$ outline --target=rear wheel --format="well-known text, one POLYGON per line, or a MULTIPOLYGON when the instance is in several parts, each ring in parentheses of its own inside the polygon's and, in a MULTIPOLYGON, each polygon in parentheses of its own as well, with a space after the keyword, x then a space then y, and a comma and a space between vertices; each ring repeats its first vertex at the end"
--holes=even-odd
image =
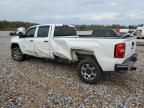
POLYGON ((101 79, 102 71, 99 65, 94 61, 90 59, 83 59, 85 60, 81 60, 78 65, 77 68, 78 74, 81 80, 85 82, 86 83, 91 84, 95 84, 96 83, 101 79))
POLYGON ((15 47, 17 48, 13 48, 12 51, 12 58, 17 61, 23 61, 25 57, 22 53, 19 47, 15 47))

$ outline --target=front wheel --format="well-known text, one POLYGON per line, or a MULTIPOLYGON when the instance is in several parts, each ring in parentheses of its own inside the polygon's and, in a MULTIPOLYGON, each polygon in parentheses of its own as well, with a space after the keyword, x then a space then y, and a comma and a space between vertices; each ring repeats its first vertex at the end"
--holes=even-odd
POLYGON ((23 61, 25 57, 24 56, 21 51, 19 47, 15 47, 17 48, 13 48, 12 51, 12 58, 17 61, 23 61))
POLYGON ((77 67, 77 71, 80 78, 80 79, 86 83, 91 84, 95 84, 96 83, 101 79, 102 71, 99 65, 94 61, 90 59, 85 59, 81 61, 80 61, 77 67))

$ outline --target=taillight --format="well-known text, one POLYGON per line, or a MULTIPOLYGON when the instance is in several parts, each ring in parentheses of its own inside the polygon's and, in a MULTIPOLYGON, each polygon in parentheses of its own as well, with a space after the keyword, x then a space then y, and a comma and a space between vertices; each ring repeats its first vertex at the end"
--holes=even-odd
POLYGON ((125 43, 119 43, 121 44, 116 44, 115 47, 114 57, 117 58, 124 58, 125 54, 125 43))

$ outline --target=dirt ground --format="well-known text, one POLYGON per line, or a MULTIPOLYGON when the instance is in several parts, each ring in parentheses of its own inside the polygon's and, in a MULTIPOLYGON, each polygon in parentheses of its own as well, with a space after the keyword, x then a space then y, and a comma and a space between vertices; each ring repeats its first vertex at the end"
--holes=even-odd
POLYGON ((0 32, 0 107, 3 108, 144 108, 144 46, 137 47, 138 59, 137 64, 136 62, 137 70, 135 71, 130 71, 125 74, 121 74, 113 72, 106 73, 106 78, 96 84, 92 85, 86 84, 81 81, 77 75, 76 66, 71 64, 62 63, 58 63, 51 61, 45 61, 41 59, 29 57, 23 62, 18 62, 14 61, 11 57, 10 46, 10 41, 11 37, 8 36, 8 32, 0 32))

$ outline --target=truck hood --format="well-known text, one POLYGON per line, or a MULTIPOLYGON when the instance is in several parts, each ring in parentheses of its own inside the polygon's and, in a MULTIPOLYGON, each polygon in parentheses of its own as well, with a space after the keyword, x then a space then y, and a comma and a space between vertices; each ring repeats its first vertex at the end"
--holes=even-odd
POLYGON ((19 36, 15 36, 17 37, 13 37, 11 40, 12 43, 17 43, 19 40, 19 36))
POLYGON ((16 36, 11 39, 18 39, 19 37, 20 36, 16 36))

